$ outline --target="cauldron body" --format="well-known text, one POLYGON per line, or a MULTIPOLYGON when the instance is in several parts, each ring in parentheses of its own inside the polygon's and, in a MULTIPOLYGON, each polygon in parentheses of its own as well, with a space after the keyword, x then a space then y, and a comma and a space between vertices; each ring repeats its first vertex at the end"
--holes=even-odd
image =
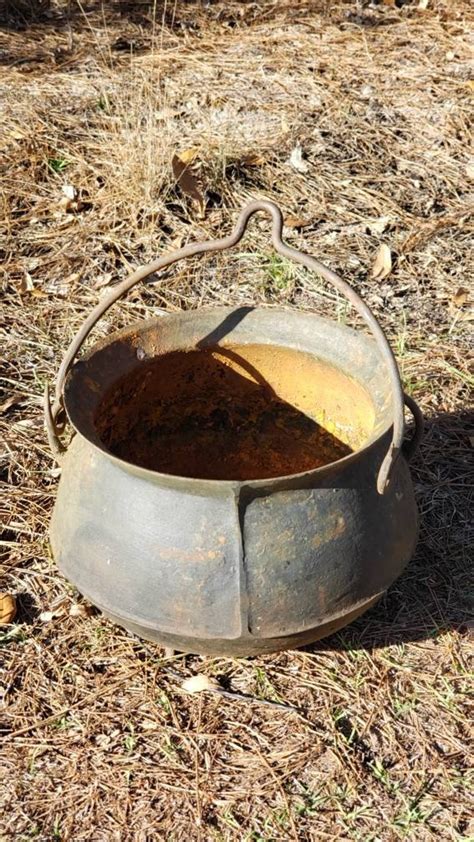
MULTIPOLYGON (((226 655, 250 655, 300 646, 326 635, 352 620, 374 603, 400 574, 413 553, 417 535, 417 514, 407 462, 401 453, 393 466, 391 480, 383 494, 377 490, 377 477, 393 435, 393 393, 387 368, 376 342, 359 332, 309 313, 270 308, 205 308, 195 312, 164 316, 121 330, 97 345, 71 368, 64 385, 64 407, 76 433, 62 460, 62 472, 51 528, 52 551, 62 571, 87 598, 118 623, 136 634, 177 650, 226 655), (365 429, 353 452, 326 465, 281 476, 247 479, 206 479, 159 472, 120 457, 105 445, 97 421, 102 399, 119 382, 151 360, 176 351, 226 352, 237 346, 245 358, 245 348, 287 349, 301 354, 333 374, 302 397, 306 414, 315 396, 348 426, 351 414, 365 429)), ((278 391, 279 367, 269 365, 263 376, 278 391)))

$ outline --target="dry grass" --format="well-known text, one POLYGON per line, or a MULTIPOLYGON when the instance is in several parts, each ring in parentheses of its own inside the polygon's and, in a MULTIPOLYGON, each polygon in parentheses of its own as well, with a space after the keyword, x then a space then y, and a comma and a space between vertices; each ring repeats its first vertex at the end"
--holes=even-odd
MULTIPOLYGON (((467 700, 470 648, 469 560, 472 555, 472 416, 469 412, 469 336, 473 317, 463 293, 472 264, 473 171, 470 126, 473 90, 469 64, 473 14, 468 0, 430 0, 424 12, 416 3, 296 2, 125 3, 42 3, 7 0, 0 34, 2 171, 0 248, 3 257, 4 433, 2 589, 19 595, 18 620, 3 633, 4 702, 0 792, 0 839, 23 840, 281 840, 458 840, 472 838, 468 793, 469 769, 467 700), (429 425, 414 471, 423 530, 415 559, 381 604, 342 633, 308 650, 236 661, 183 656, 166 661, 161 650, 124 634, 99 615, 69 617, 69 606, 81 599, 57 572, 48 547, 47 528, 59 474, 48 455, 40 405, 44 382, 52 380, 69 338, 104 290, 134 266, 179 243, 228 231, 239 207, 256 196, 269 196, 306 225, 287 229, 288 239, 321 257, 359 288, 381 319, 396 350, 407 389, 420 401, 429 425), (175 186, 171 166, 173 151, 198 146, 199 175, 208 193, 204 219, 175 186), (181 693, 182 678, 199 671, 219 677, 237 692, 298 707, 304 715, 256 703, 181 693), (393 274, 382 282, 370 280, 370 267, 380 242, 389 244, 396 258, 393 274), (309 165, 305 175, 294 171, 287 160, 296 143, 301 143, 309 165), (65 210, 62 185, 77 187, 79 205, 65 210), (39 620, 43 611, 55 612, 49 623, 39 620)), ((350 317, 343 302, 316 279, 271 258, 265 220, 255 222, 240 253, 181 267, 163 281, 135 292, 103 320, 102 331, 162 307, 171 310, 218 302, 277 302, 350 317)))

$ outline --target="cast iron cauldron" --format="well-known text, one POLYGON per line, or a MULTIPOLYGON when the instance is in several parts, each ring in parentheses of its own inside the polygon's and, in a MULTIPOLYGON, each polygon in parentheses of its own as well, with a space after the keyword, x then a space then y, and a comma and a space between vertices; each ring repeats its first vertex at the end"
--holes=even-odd
POLYGON ((247 655, 300 646, 335 631, 368 609, 400 574, 413 553, 417 535, 417 514, 407 461, 417 446, 422 430, 422 417, 414 401, 403 394, 396 362, 383 332, 372 313, 346 282, 314 259, 281 242, 283 220, 277 205, 263 200, 244 208, 234 232, 228 238, 190 245, 137 270, 95 308, 71 344, 59 371, 53 408, 46 393, 46 422, 51 448, 63 467, 51 527, 52 550, 62 571, 87 598, 118 623, 137 634, 174 649, 208 654, 247 655), (159 317, 115 332, 74 363, 77 352, 99 317, 134 284, 184 257, 225 249, 239 242, 251 216, 260 210, 272 215, 272 241, 277 252, 317 272, 348 298, 371 330, 373 339, 335 322, 306 313, 274 308, 211 308, 159 317), (64 409, 75 433, 66 451, 59 439, 64 409), (404 443, 404 403, 416 418, 413 440, 404 443))

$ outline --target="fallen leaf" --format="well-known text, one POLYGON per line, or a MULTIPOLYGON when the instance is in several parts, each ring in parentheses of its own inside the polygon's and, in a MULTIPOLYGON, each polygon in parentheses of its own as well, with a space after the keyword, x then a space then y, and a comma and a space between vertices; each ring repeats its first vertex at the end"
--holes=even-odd
POLYGON ((69 616, 74 617, 78 617, 85 618, 91 616, 93 612, 92 606, 86 605, 81 603, 79 604, 72 604, 69 610, 69 616))
POLYGON ((22 401, 23 397, 21 394, 14 394, 9 397, 5 399, 5 400, 0 406, 0 414, 3 414, 11 407, 16 405, 22 401))
POLYGON ((159 727, 158 723, 152 720, 150 720, 146 719, 142 721, 142 726, 143 730, 157 730, 159 727))
POLYGON ((266 163, 265 158, 261 155, 257 153, 250 153, 240 158, 240 164, 245 167, 246 166, 260 166, 266 163))
POLYGON ((289 215, 284 221, 284 225, 289 228, 295 228, 293 229, 303 228, 307 227, 312 224, 313 220, 306 218, 295 216, 289 215))
POLYGON ((30 292, 34 289, 34 283, 32 278, 30 274, 25 270, 23 278, 20 283, 19 290, 20 294, 24 294, 30 292))
POLYGON ((369 220, 366 224, 367 229, 369 230, 372 235, 377 234, 382 234, 387 228, 391 221, 391 217, 387 216, 384 216, 374 220, 369 220))
POLYGON ((65 196, 63 196, 59 202, 59 207, 60 211, 65 213, 72 212, 78 209, 78 203, 76 200, 72 200, 65 196))
POLYGON ((29 271, 34 271, 42 265, 42 260, 38 258, 31 258, 27 259, 25 268, 29 271))
POLYGON ((469 292, 468 290, 462 287, 459 287, 452 297, 452 303, 457 307, 461 308, 466 302, 468 298, 469 292))
POLYGON ((62 191, 65 197, 70 200, 72 201, 76 198, 77 192, 74 186, 73 186, 69 184, 64 184, 62 187, 62 191))
POLYGON ((21 140, 27 136, 26 132, 20 130, 16 128, 9 132, 9 137, 14 140, 21 140))
POLYGON ((184 234, 180 234, 172 240, 169 245, 170 252, 179 250, 183 246, 184 240, 184 234))
POLYGON ((178 154, 177 156, 181 162, 187 165, 192 164, 196 159, 200 151, 198 147, 191 147, 178 154))
POLYGON ((0 625, 8 625, 14 620, 17 611, 16 600, 12 594, 8 593, 0 593, 0 625))
POLYGON ((59 203, 59 207, 62 212, 66 213, 77 209, 77 192, 73 185, 67 184, 62 185, 62 191, 63 195, 59 203))
POLYGON ((418 8, 422 10, 426 10, 428 6, 429 2, 429 0, 419 0, 418 7, 418 8))
POLYGON ((63 294, 67 294, 67 285, 73 283, 78 280, 81 276, 81 272, 74 272, 64 278, 63 284, 64 292, 63 294))
POLYGON ((202 674, 198 674, 185 680, 181 686, 187 693, 196 693, 208 690, 216 690, 220 689, 219 683, 214 679, 202 674))
POLYGON ((197 180, 195 176, 186 163, 184 163, 178 155, 174 155, 172 159, 172 166, 174 175, 177 183, 182 191, 197 203, 200 215, 203 218, 205 210, 205 201, 197 180))
POLYGON ((97 276, 97 277, 93 285, 94 289, 99 289, 109 284, 113 277, 113 272, 109 272, 97 276))
POLYGON ((21 419, 12 425, 14 430, 15 429, 29 429, 34 427, 35 426, 35 422, 31 419, 21 419))
POLYGON ((378 251, 373 265, 371 274, 372 278, 381 280, 387 277, 390 273, 392 269, 392 261, 391 250, 386 244, 382 244, 378 251))
POLYGON ((58 204, 60 211, 64 213, 75 213, 88 210, 92 207, 92 203, 88 199, 89 196, 88 191, 79 190, 70 184, 64 184, 62 187, 62 191, 63 195, 58 204))
POLYGON ((297 171, 301 173, 306 173, 309 169, 309 165, 307 161, 303 158, 303 152, 301 147, 298 143, 292 151, 290 155, 289 162, 292 167, 297 171))
POLYGON ((39 616, 40 621, 43 622, 50 622, 54 617, 54 612, 50 611, 44 611, 46 612, 42 612, 39 616))

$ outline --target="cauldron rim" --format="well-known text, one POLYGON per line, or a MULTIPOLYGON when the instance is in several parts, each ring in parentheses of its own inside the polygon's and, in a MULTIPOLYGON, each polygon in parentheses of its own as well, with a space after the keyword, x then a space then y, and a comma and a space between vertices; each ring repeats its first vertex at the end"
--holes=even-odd
MULTIPOLYGON (((325 465, 302 472, 273 477, 243 480, 204 479, 165 473, 140 466, 119 457, 109 451, 97 435, 92 420, 97 399, 97 383, 90 377, 89 366, 100 355, 121 348, 139 348, 144 335, 156 326, 169 328, 173 321, 183 326, 187 323, 196 324, 207 317, 217 317, 222 321, 220 326, 202 341, 177 346, 176 350, 198 350, 208 347, 214 347, 220 339, 220 328, 223 323, 235 321, 230 330, 251 314, 258 318, 264 313, 270 313, 276 317, 284 315, 286 319, 295 319, 302 324, 304 320, 330 331, 336 332, 359 345, 364 356, 369 356, 379 364, 383 363, 374 340, 363 333, 313 312, 275 305, 264 305, 250 306, 206 306, 192 311, 164 312, 149 319, 137 321, 113 332, 95 343, 72 367, 68 373, 64 390, 64 405, 70 423, 76 434, 88 442, 93 449, 110 460, 122 470, 150 482, 158 483, 164 487, 181 488, 185 485, 194 493, 228 493, 231 489, 237 493, 243 488, 261 489, 297 487, 314 478, 323 481, 326 477, 335 475, 356 461, 362 459, 384 438, 388 438, 393 426, 390 401, 391 393, 387 378, 376 372, 377 380, 385 386, 389 403, 382 408, 374 403, 374 409, 379 422, 363 444, 351 453, 325 465)), ((373 400, 374 395, 360 378, 355 378, 361 387, 365 389, 373 400)), ((116 371, 120 369, 120 360, 114 359, 116 371)), ((255 337, 254 344, 265 344, 255 337)), ((160 353, 167 353, 165 347, 160 353)))

